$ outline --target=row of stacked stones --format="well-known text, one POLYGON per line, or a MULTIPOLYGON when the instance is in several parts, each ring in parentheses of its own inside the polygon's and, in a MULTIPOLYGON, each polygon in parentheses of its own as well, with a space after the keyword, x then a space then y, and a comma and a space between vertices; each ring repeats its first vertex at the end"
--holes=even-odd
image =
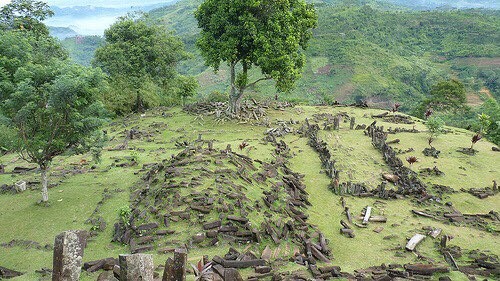
POLYGON ((398 187, 397 194, 404 195, 411 195, 422 196, 426 195, 426 185, 418 178, 418 174, 403 165, 401 159, 397 157, 396 153, 393 148, 386 143, 387 139, 387 134, 384 130, 383 126, 376 126, 376 120, 367 128, 365 132, 367 136, 371 137, 373 146, 381 152, 385 162, 388 164, 392 171, 397 177, 396 183, 398 187))

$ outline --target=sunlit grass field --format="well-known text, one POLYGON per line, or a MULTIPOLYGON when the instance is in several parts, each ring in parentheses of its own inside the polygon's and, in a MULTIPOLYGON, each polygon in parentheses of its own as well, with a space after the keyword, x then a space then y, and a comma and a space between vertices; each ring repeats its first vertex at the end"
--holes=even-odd
MULTIPOLYGON (((6 166, 6 174, 0 175, 0 184, 12 184, 20 180, 34 182, 26 192, 15 194, 0 194, 0 243, 7 243, 14 239, 34 241, 41 245, 42 249, 27 248, 20 246, 8 247, 0 246, 0 266, 27 273, 13 280, 50 280, 34 271, 43 268, 52 268, 52 250, 43 248, 47 244, 52 245, 56 235, 65 230, 80 229, 90 230, 92 225, 84 223, 92 215, 105 193, 111 194, 96 212, 107 224, 106 229, 90 240, 84 254, 84 262, 114 256, 131 251, 128 246, 112 242, 113 226, 119 219, 119 209, 129 205, 130 193, 142 184, 143 164, 160 162, 183 150, 175 145, 176 141, 195 141, 201 133, 204 140, 214 140, 214 146, 218 151, 230 144, 235 149, 245 140, 250 147, 238 152, 263 161, 272 161, 274 147, 262 141, 267 128, 252 121, 244 122, 232 121, 218 122, 213 117, 188 115, 179 108, 164 108, 147 111, 145 116, 133 115, 115 120, 105 128, 110 140, 103 152, 101 163, 94 164, 90 155, 62 156, 56 158, 51 167, 49 184, 57 184, 49 190, 50 206, 44 207, 36 204, 40 197, 39 186, 40 176, 37 170, 22 174, 10 174, 15 166, 32 167, 14 154, 2 155, 0 162, 6 166), (123 143, 127 131, 133 128, 146 133, 139 139, 129 140, 127 150, 109 150, 123 143), (115 164, 125 163, 132 158, 137 159, 138 165, 129 167, 119 167, 115 164)), ((500 241, 498 234, 461 225, 451 225, 412 215, 411 209, 425 210, 440 202, 420 205, 410 198, 398 200, 381 200, 343 196, 353 215, 357 218, 365 206, 372 206, 375 215, 385 215, 388 219, 387 223, 370 223, 367 228, 354 228, 355 238, 351 239, 339 234, 341 219, 345 219, 339 197, 328 189, 330 179, 323 173, 318 155, 307 143, 307 139, 296 134, 290 134, 282 138, 291 148, 290 168, 305 175, 304 179, 312 206, 308 208, 309 222, 317 227, 328 238, 333 258, 332 263, 349 272, 370 266, 395 263, 401 264, 421 261, 415 254, 404 250, 407 239, 417 233, 426 233, 421 229, 427 226, 443 229, 443 234, 455 236, 448 244, 459 246, 463 252, 477 248, 500 256, 500 241), (384 228, 379 234, 372 230, 380 226, 384 228)), ((432 145, 442 152, 438 159, 424 156, 421 151, 428 145, 424 122, 418 120, 415 125, 390 124, 377 120, 385 128, 394 127, 415 128, 423 132, 389 135, 388 140, 399 138, 401 142, 392 146, 402 150, 413 148, 413 152, 399 155, 403 160, 408 156, 416 156, 419 161, 409 167, 415 171, 436 166, 446 174, 439 176, 420 177, 427 185, 440 184, 449 186, 458 193, 444 195, 443 202, 452 201, 455 208, 465 214, 486 213, 500 210, 498 195, 481 200, 459 190, 491 186, 493 180, 500 180, 500 154, 491 150, 492 144, 483 139, 473 147, 480 152, 473 157, 457 152, 460 147, 469 147, 472 132, 448 127, 449 133, 441 135, 432 145)), ((327 142, 332 155, 341 171, 341 181, 359 182, 375 188, 382 180, 381 173, 390 172, 381 155, 371 144, 371 140, 360 130, 349 130, 349 123, 342 123, 339 131, 320 131, 319 137, 327 142)), ((313 114, 343 112, 356 117, 357 124, 369 124, 373 121, 372 114, 382 114, 381 110, 344 107, 305 107, 267 111, 272 128, 280 121, 292 120, 313 122, 313 114)), ((223 240, 217 247, 190 248, 189 261, 193 264, 204 255, 224 255, 230 246, 243 250, 249 245, 230 245, 223 240)), ((428 237, 417 247, 420 254, 441 264, 446 263, 437 250, 438 241, 428 237)), ((242 182, 248 190, 246 195, 253 200, 261 196, 262 186, 242 182)), ((282 258, 287 261, 294 246, 289 241, 280 246, 289 251, 281 251, 282 258)), ((289 262, 285 262, 278 270, 294 270, 304 268, 289 262)), ((156 265, 163 264, 168 256, 152 252, 156 265)), ((270 241, 265 240, 259 245, 250 245, 249 249, 259 253, 270 241)), ((82 273, 81 280, 96 280, 98 274, 82 273)), ((453 280, 467 280, 461 273, 454 272, 450 275, 453 280)), ((187 234, 182 225, 176 225, 180 238, 187 234)), ((252 212, 249 217, 255 221, 260 219, 252 212)), ((458 262, 468 260, 465 254, 458 262)), ((297 130, 301 124, 291 125, 297 130)), ((250 274, 249 269, 242 274, 250 274)))

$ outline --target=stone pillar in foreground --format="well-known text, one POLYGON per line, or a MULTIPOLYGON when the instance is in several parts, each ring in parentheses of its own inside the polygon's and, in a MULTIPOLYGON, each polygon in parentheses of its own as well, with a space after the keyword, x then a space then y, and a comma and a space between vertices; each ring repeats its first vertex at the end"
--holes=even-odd
POLYGON ((128 254, 124 255, 119 255, 120 275, 120 281, 135 281, 139 280, 144 281, 153 281, 153 273, 154 269, 153 256, 149 254, 128 254))
POLYGON ((56 236, 54 245, 53 260, 53 266, 52 281, 78 281, 80 276, 84 251, 88 235, 87 231, 79 230, 74 231, 66 231, 56 236))
POLYGON ((162 281, 186 281, 186 276, 187 256, 187 252, 185 248, 177 248, 174 253, 174 259, 168 258, 165 264, 165 268, 163 276, 162 281))

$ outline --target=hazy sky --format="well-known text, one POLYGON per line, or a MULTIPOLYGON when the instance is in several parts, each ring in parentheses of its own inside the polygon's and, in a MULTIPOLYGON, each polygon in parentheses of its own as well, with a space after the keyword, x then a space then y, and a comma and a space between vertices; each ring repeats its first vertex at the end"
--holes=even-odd
MULTIPOLYGON (((170 2, 163 0, 130 0, 126 1, 120 0, 46 0, 46 2, 50 5, 62 7, 75 6, 88 6, 86 5, 105 7, 120 7, 139 6, 143 6, 153 4, 170 2)), ((0 0, 0 6, 10 2, 10 0, 0 0)))
MULTIPOLYGON (((80 15, 76 14, 64 15, 56 15, 45 20, 44 23, 50 26, 61 27, 70 27, 78 33, 84 35, 102 35, 105 29, 115 22, 119 16, 123 16, 125 12, 122 10, 117 10, 116 12, 98 13, 91 15, 87 13, 80 15)), ((126 8, 152 5, 153 4, 165 3, 166 4, 174 0, 45 0, 49 5, 61 7, 82 6, 107 7, 116 8, 126 8)), ((10 2, 10 0, 0 0, 0 6, 10 2)))

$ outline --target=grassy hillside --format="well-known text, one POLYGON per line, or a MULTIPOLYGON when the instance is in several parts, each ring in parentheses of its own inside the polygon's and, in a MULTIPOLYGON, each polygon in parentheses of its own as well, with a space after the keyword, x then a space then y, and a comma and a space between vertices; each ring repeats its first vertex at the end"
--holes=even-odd
MULTIPOLYGON (((467 57, 493 61, 500 56, 500 15, 498 11, 480 10, 414 12, 379 2, 371 2, 345 5, 336 1, 315 1, 319 18, 318 27, 307 51, 308 62, 304 70, 303 78, 297 82, 297 88, 286 99, 308 103, 329 103, 335 100, 342 101, 351 101, 365 99, 383 106, 394 101, 404 101, 403 109, 408 110, 429 93, 430 86, 439 80, 457 76, 465 80, 471 94, 478 94, 481 89, 487 88, 498 101, 500 95, 496 86, 498 79, 498 67, 489 67, 484 73, 470 71, 462 63, 459 67, 454 59, 467 57)), ((177 34, 183 38, 189 51, 197 53, 194 43, 198 32, 193 13, 200 1, 196 0, 181 1, 174 5, 152 11, 151 16, 175 30, 177 34)), ((194 59, 182 65, 183 72, 198 75, 203 96, 215 90, 227 91, 227 78, 224 68, 218 76, 214 76, 212 70, 204 68, 203 61, 197 54, 194 59)), ((254 89, 254 95, 274 95, 273 83, 262 84, 254 89)))
POLYGON ((73 60, 78 63, 85 66, 90 66, 91 60, 93 59, 95 51, 100 45, 104 43, 104 39, 100 36, 73 36, 65 39, 61 41, 62 46, 67 50, 73 60))
MULTIPOLYGON (((389 120, 371 117, 384 111, 345 107, 313 107, 305 106, 278 110, 268 108, 266 117, 243 122, 227 121, 210 116, 188 114, 178 108, 154 109, 143 116, 133 115, 115 120, 106 129, 110 140, 103 152, 103 163, 92 163, 90 155, 65 156, 57 157, 50 172, 50 208, 35 205, 39 197, 39 172, 35 170, 22 174, 12 173, 16 166, 33 167, 13 154, 2 155, 0 162, 6 166, 6 174, 0 175, 0 184, 9 186, 20 180, 27 180, 29 189, 22 193, 0 192, 0 225, 9 227, 0 227, 0 265, 27 273, 15 280, 50 280, 35 272, 43 267, 50 268, 52 260, 51 246, 56 234, 69 229, 86 229, 94 233, 85 251, 84 262, 130 252, 131 247, 112 241, 114 224, 122 221, 120 210, 132 209, 137 223, 156 221, 156 214, 187 212, 189 217, 170 221, 169 228, 161 224, 160 229, 174 232, 166 236, 156 236, 153 244, 156 265, 162 264, 170 254, 158 254, 157 249, 189 244, 189 262, 194 263, 204 255, 224 255, 231 246, 239 250, 248 249, 259 255, 267 244, 274 250, 273 268, 278 271, 306 269, 289 261, 295 248, 301 249, 301 244, 289 237, 277 243, 263 233, 261 243, 239 243, 220 235, 218 246, 209 246, 209 238, 198 244, 191 243, 193 235, 205 232, 200 225, 215 219, 224 212, 222 203, 246 206, 227 213, 247 217, 256 229, 270 214, 272 223, 287 222, 290 217, 279 210, 286 208, 287 192, 280 192, 271 209, 265 209, 262 199, 290 175, 283 167, 263 181, 258 180, 259 174, 278 162, 286 161, 289 170, 304 175, 303 181, 310 205, 299 209, 307 215, 307 232, 321 231, 329 241, 333 265, 339 265, 346 272, 381 264, 400 264, 433 261, 438 264, 447 265, 437 247, 439 239, 428 238, 417 248, 419 256, 404 249, 408 238, 417 233, 425 234, 428 227, 443 229, 443 234, 455 237, 448 244, 460 248, 461 257, 454 256, 461 267, 471 260, 472 250, 478 249, 487 254, 500 256, 499 221, 486 218, 452 222, 438 217, 453 210, 465 214, 484 214, 500 210, 498 194, 482 200, 464 191, 473 188, 491 187, 492 180, 499 180, 500 165, 497 152, 491 151, 492 143, 482 140, 473 147, 479 152, 472 157, 456 151, 460 148, 469 146, 471 132, 451 127, 432 144, 442 152, 438 158, 424 156, 421 151, 427 146, 427 135, 422 120, 414 120, 415 124, 394 124, 389 120), (318 154, 310 145, 310 140, 304 132, 306 121, 321 126, 317 136, 325 142, 339 171, 340 182, 350 182, 376 189, 382 182, 381 173, 392 172, 390 167, 362 130, 350 130, 348 120, 356 117, 356 124, 370 125, 374 120, 386 130, 395 128, 416 129, 420 132, 389 134, 388 140, 400 139, 400 143, 392 145, 407 168, 418 173, 416 177, 427 185, 431 200, 418 201, 420 195, 397 196, 398 200, 335 194, 330 188, 331 180, 324 171, 318 154), (373 206, 375 215, 387 216, 387 223, 371 223, 365 228, 353 227, 356 237, 351 239, 339 233, 341 219, 347 221, 341 202, 342 196, 356 222, 365 206, 373 206), (192 206, 201 198, 214 198, 213 208, 207 214, 196 211, 192 206), (339 131, 323 130, 323 124, 338 113, 344 117, 339 131), (289 128, 283 136, 276 136, 278 147, 265 134, 271 128, 289 128), (424 175, 419 171, 436 166, 444 175, 424 175), (434 214, 436 219, 420 217, 412 214, 412 209, 434 214), (420 161, 410 166, 404 159, 415 155, 420 161), (213 140, 213 151, 207 151, 208 140, 213 140), (445 189, 432 188, 434 184, 447 185, 445 189), (134 137, 124 142, 132 129, 134 137), (372 231, 379 227, 384 227, 380 234, 372 231), (244 141, 249 145, 242 149, 238 148, 244 141), (225 151, 229 143, 234 153, 225 151)), ((468 280, 462 272, 455 271, 450 274, 452 280, 468 280)), ((96 280, 97 274, 84 273, 81 280, 96 280)), ((401 187, 387 182, 387 190, 396 190, 401 187)))

